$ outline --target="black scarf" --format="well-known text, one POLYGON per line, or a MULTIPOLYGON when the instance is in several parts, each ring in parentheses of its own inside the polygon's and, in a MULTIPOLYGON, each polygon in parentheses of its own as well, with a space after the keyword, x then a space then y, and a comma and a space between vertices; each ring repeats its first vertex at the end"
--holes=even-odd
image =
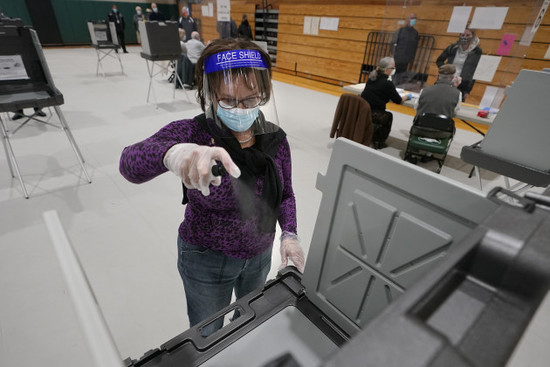
MULTIPOLYGON (((282 201, 282 185, 274 159, 278 151, 280 144, 287 134, 280 128, 271 133, 257 135, 255 143, 252 147, 243 149, 235 137, 231 134, 220 134, 212 131, 213 127, 207 121, 204 113, 193 118, 198 122, 199 126, 210 133, 217 145, 224 148, 241 170, 241 175, 237 181, 237 199, 239 203, 242 219, 250 218, 255 212, 259 214, 261 231, 268 233, 275 232, 275 227, 279 213, 280 205, 282 201), (255 206, 253 198, 256 187, 256 180, 258 175, 264 175, 261 203, 259 207, 255 206)), ((183 186, 184 193, 182 204, 186 204, 188 200, 185 186, 183 186)))

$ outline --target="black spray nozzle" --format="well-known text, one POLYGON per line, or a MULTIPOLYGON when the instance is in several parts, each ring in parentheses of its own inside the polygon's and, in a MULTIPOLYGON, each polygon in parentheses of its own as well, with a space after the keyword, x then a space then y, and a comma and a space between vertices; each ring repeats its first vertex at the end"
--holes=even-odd
POLYGON ((214 176, 224 176, 226 173, 227 175, 227 170, 225 168, 222 164, 217 164, 213 166, 212 167, 211 171, 214 176))

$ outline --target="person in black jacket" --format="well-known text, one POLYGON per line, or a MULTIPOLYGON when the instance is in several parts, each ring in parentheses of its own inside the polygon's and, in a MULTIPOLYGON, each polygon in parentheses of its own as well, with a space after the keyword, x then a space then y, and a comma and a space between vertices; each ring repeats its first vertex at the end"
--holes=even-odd
POLYGON ((466 28, 460 36, 458 42, 452 44, 445 49, 437 59, 436 63, 439 68, 446 63, 455 65, 457 71, 456 75, 461 77, 462 81, 458 88, 462 93, 462 100, 465 101, 472 89, 475 82, 473 77, 479 61, 482 54, 482 50, 479 46, 479 39, 475 34, 474 30, 466 28))
POLYGON ((126 49, 124 36, 125 22, 123 15, 117 10, 117 5, 112 5, 112 9, 108 15, 108 21, 114 23, 115 25, 116 32, 119 43, 122 48, 124 53, 129 53, 126 49))
POLYGON ((238 28, 238 37, 241 38, 248 40, 252 40, 253 39, 252 32, 250 25, 248 21, 247 16, 246 14, 243 14, 241 23, 238 28))
POLYGON ((192 33, 196 31, 197 31, 197 25, 193 18, 189 15, 189 10, 187 7, 183 7, 182 10, 182 15, 179 19, 178 23, 178 27, 184 30, 185 32, 185 37, 183 41, 184 42, 186 42, 192 39, 192 33))
POLYGON ((371 72, 361 95, 370 105, 372 114, 372 121, 374 125, 373 143, 374 149, 380 149, 386 146, 385 141, 389 135, 392 126, 393 116, 391 112, 386 111, 386 102, 392 101, 397 104, 401 104, 405 100, 409 100, 412 95, 408 94, 405 99, 400 96, 392 82, 388 78, 395 74, 395 60, 391 57, 383 57, 380 61, 376 69, 371 72))
POLYGON ((162 22, 166 21, 166 18, 162 12, 160 12, 156 3, 151 3, 151 11, 148 15, 148 20, 151 21, 155 21, 162 22))
POLYGON ((394 34, 392 42, 393 46, 393 55, 395 62, 396 69, 395 70, 395 76, 393 79, 394 84, 397 86, 407 81, 407 68, 414 60, 415 55, 419 39, 418 31, 414 28, 417 19, 416 14, 412 13, 407 17, 408 21, 407 25, 401 28, 394 34))

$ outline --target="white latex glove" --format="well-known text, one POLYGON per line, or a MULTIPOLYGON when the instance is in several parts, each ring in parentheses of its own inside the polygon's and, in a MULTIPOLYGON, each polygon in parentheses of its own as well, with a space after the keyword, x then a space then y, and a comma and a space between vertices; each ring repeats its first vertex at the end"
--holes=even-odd
POLYGON ((182 179, 182 181, 188 189, 199 189, 204 196, 208 196, 210 193, 209 185, 219 186, 221 182, 221 177, 212 175, 212 166, 216 165, 216 160, 221 162, 229 174, 235 178, 239 177, 241 173, 239 168, 235 164, 226 150, 220 147, 214 147, 202 146, 190 143, 183 143, 172 146, 166 153, 163 160, 164 165, 172 172, 182 179))
POLYGON ((281 243, 280 250, 282 265, 281 263, 281 268, 288 266, 288 260, 291 260, 292 262, 301 273, 304 271, 305 259, 304 253, 299 243, 299 239, 297 235, 292 233, 287 232, 283 232, 281 239, 281 243))

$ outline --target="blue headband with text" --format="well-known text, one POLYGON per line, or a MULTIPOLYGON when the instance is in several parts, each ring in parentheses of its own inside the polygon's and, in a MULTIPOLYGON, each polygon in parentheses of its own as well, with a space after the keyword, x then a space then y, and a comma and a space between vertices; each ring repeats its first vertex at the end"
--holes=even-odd
POLYGON ((260 52, 256 50, 242 49, 240 50, 232 50, 220 52, 210 56, 205 59, 205 64, 204 69, 206 74, 218 71, 236 68, 250 67, 255 68, 261 68, 268 69, 267 65, 260 52))

